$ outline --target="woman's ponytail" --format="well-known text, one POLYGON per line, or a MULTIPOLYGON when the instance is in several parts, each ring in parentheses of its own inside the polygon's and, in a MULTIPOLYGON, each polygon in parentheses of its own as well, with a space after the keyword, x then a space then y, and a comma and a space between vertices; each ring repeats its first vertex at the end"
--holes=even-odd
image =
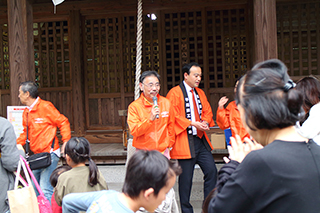
POLYGON ((91 158, 91 157, 88 158, 89 162, 89 175, 88 182, 90 186, 92 186, 96 185, 99 181, 98 180, 98 169, 95 163, 91 158))

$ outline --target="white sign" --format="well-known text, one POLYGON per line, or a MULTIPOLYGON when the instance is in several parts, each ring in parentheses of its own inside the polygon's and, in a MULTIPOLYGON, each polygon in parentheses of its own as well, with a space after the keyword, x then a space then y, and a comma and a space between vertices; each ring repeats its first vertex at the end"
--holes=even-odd
POLYGON ((24 109, 27 107, 25 106, 7 106, 7 118, 12 125, 13 125, 16 136, 18 139, 19 135, 23 132, 23 117, 22 117, 24 109))

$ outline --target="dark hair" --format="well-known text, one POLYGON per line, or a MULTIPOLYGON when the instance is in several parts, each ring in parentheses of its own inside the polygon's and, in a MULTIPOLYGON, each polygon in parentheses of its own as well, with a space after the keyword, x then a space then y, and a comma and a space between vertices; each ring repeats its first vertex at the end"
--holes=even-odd
POLYGON ((182 71, 183 74, 186 73, 189 75, 190 73, 190 68, 191 70, 192 66, 199 67, 201 66, 199 64, 195 62, 192 62, 183 66, 182 71))
POLYGON ((60 174, 71 169, 71 168, 73 168, 68 165, 62 165, 64 166, 60 166, 53 170, 53 171, 50 176, 50 182, 52 186, 52 187, 56 187, 58 180, 58 176, 59 178, 60 174))
POLYGON ((263 68, 269 68, 276 71, 279 75, 286 74, 282 76, 286 79, 283 80, 286 81, 290 78, 289 77, 287 73, 287 68, 284 64, 284 63, 277 59, 270 59, 256 64, 252 69, 253 70, 255 70, 263 68))
POLYGON ((216 195, 217 193, 217 188, 214 188, 207 196, 204 201, 202 207, 202 212, 200 213, 208 213, 208 208, 211 201, 216 195))
POLYGON ((21 89, 24 93, 29 92, 30 96, 33 98, 37 98, 39 96, 38 91, 38 87, 34 82, 30 81, 25 81, 27 82, 23 82, 20 84, 21 88, 21 89))
POLYGON ((89 162, 89 174, 88 183, 91 187, 92 186, 96 185, 98 182, 98 175, 99 175, 97 166, 91 158, 90 155, 90 144, 88 140, 82 137, 72 137, 67 143, 65 147, 65 154, 67 154, 75 164, 84 163, 85 163, 87 159, 89 162))
POLYGON ((141 75, 139 79, 139 82, 142 83, 143 83, 143 82, 146 77, 153 76, 157 77, 157 78, 160 83, 160 75, 155 71, 144 71, 141 75))
POLYGON ((298 90, 293 90, 294 84, 288 75, 286 66, 280 61, 276 59, 272 59, 258 64, 242 78, 239 82, 236 97, 237 104, 241 104, 244 109, 246 123, 251 130, 262 129, 284 128, 290 126, 295 125, 296 121, 300 120, 303 111, 302 108, 302 95, 298 90), (240 96, 240 90, 242 94, 240 96))
POLYGON ((306 114, 305 118, 303 119, 305 120, 308 118, 310 109, 312 106, 320 102, 320 84, 319 80, 314 77, 304 77, 297 82, 296 89, 302 93, 304 101, 303 102, 303 108, 306 114))
POLYGON ((125 180, 122 190, 122 192, 129 196, 131 198, 137 198, 141 192, 150 188, 154 188, 154 195, 157 196, 160 190, 166 185, 169 178, 175 175, 181 174, 181 168, 177 161, 169 161, 164 155, 159 152, 154 150, 152 151, 143 150, 139 150, 133 154, 128 163, 125 180))

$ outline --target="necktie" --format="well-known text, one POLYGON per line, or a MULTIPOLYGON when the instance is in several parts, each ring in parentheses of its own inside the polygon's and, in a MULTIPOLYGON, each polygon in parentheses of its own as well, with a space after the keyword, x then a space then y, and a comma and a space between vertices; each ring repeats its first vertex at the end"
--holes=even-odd
MULTIPOLYGON (((197 106, 194 95, 194 92, 192 88, 191 90, 192 96, 194 108, 195 120, 200 122, 200 118, 197 106)), ((204 132, 198 129, 197 130, 197 135, 200 139, 201 137, 202 139, 203 133, 204 132)))

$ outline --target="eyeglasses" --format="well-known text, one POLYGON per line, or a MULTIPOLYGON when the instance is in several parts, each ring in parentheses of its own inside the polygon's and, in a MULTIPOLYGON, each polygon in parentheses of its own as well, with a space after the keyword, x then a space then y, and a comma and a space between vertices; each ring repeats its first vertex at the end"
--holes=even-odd
POLYGON ((144 85, 149 89, 152 89, 153 87, 160 88, 160 84, 158 83, 155 84, 151 83, 147 84, 141 83, 144 85))

